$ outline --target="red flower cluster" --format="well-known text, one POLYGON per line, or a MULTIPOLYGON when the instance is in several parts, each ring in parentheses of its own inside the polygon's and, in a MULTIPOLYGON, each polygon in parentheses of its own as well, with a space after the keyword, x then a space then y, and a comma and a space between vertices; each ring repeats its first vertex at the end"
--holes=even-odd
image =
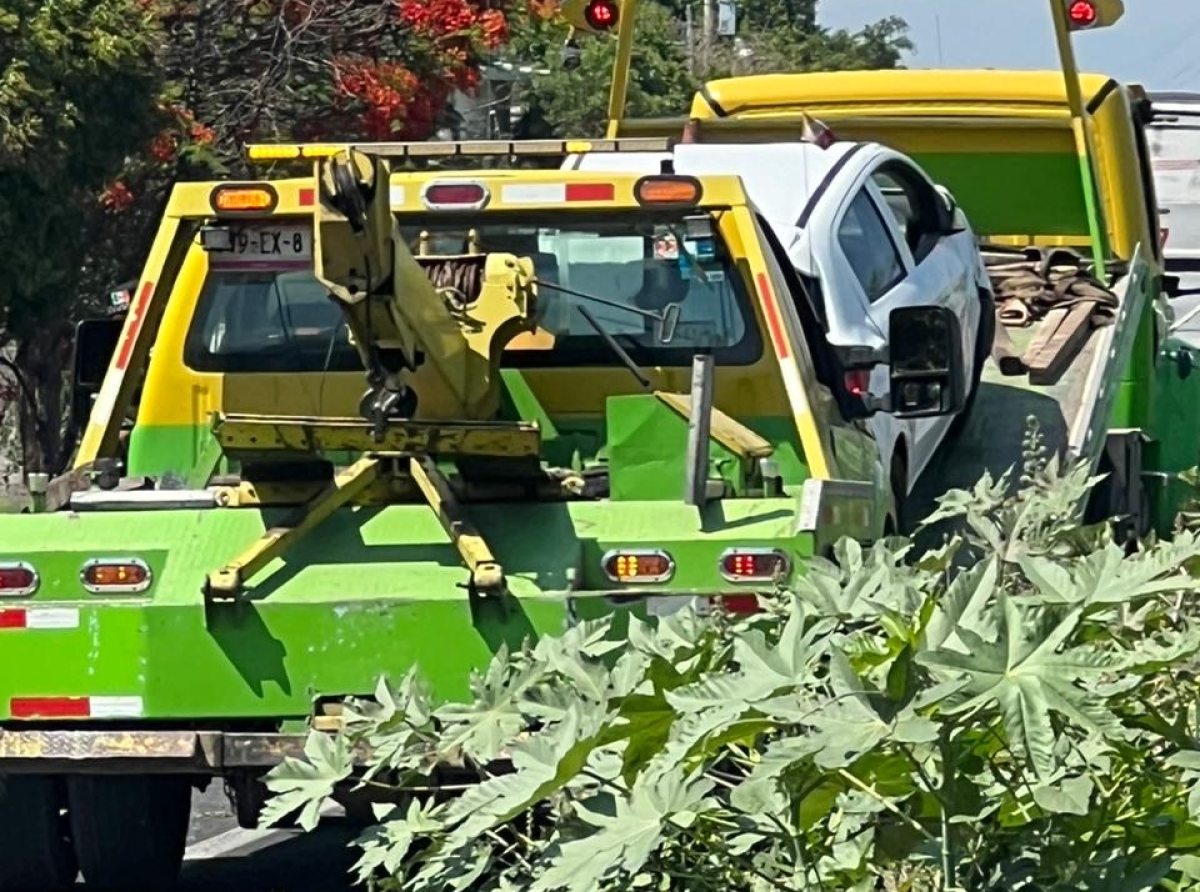
POLYGON ((115 212, 123 211, 134 202, 135 197, 125 183, 119 180, 108 187, 101 196, 101 203, 107 208, 115 212))
POLYGON ((377 140, 423 140, 431 136, 453 88, 469 92, 479 86, 478 51, 501 46, 509 37, 509 27, 503 11, 487 0, 395 0, 397 18, 419 39, 428 43, 434 55, 432 70, 416 72, 404 65, 392 62, 343 62, 335 67, 336 86, 343 96, 356 100, 366 107, 361 121, 368 137, 377 140))

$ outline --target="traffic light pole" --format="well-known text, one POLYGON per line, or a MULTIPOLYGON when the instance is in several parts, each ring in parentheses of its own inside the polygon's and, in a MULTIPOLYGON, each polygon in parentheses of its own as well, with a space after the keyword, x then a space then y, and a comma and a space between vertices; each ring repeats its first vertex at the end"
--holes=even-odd
POLYGON ((1079 72, 1074 51, 1064 0, 1050 0, 1059 55, 1063 72, 1085 201, 1097 279, 1108 285, 1106 238, 1105 224, 1101 216, 1098 192, 1094 173, 1092 143, 1084 105, 1079 72))
POLYGON ((607 113, 608 121, 607 138, 614 139, 619 136, 622 121, 625 115, 635 30, 635 21, 639 4, 637 0, 624 0, 621 6, 618 28, 618 43, 607 113))

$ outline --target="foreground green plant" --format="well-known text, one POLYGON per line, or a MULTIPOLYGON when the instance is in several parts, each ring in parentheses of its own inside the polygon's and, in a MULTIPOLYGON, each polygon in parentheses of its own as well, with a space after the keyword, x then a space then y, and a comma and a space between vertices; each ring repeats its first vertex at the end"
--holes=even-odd
POLYGON ((839 545, 835 562, 816 561, 792 592, 761 597, 764 612, 746 618, 680 612, 651 627, 631 619, 627 644, 611 640, 609 623, 587 623, 513 654, 501 652, 474 684, 475 703, 434 706, 416 675, 350 706, 349 730, 342 738, 312 737, 306 762, 290 761, 272 773, 268 822, 301 808, 306 827, 315 824, 320 804, 351 776, 349 750, 361 740, 375 749, 365 783, 401 795, 401 806, 380 807, 379 823, 359 840, 358 878, 395 890, 763 890, 1120 890, 1200 888, 1200 752, 1193 666, 1200 643, 1193 580, 1182 568, 1200 555, 1200 541, 1189 531, 1127 557, 1101 527, 1085 527, 1076 508, 1096 481, 1082 471, 1062 472, 1032 449, 1015 496, 1008 480, 986 478, 971 491, 950 493, 929 523, 953 519, 962 529, 940 551, 913 559, 907 542, 839 545), (427 795, 431 781, 454 768, 474 780, 451 797, 427 795))

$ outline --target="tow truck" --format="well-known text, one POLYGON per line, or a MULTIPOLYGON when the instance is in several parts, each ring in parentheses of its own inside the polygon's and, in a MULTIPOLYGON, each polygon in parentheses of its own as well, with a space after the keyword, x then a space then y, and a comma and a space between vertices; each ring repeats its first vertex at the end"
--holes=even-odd
MULTIPOLYGON (((176 185, 143 271, 102 372, 81 361, 75 383, 90 420, 73 470, 43 492, 38 514, 0 518, 0 828, 6 840, 0 890, 58 889, 82 874, 93 886, 166 887, 180 868, 192 787, 226 782, 243 825, 255 825, 263 803, 262 775, 287 755, 301 755, 307 734, 337 731, 346 695, 370 696, 379 677, 418 668, 442 699, 467 697, 469 673, 497 650, 603 612, 652 617, 698 599, 753 610, 755 592, 787 581, 840 537, 877 540, 894 511, 866 420, 878 409, 917 416, 955 411, 967 374, 952 319, 934 310, 893 315, 890 342, 908 347, 884 358, 894 385, 886 408, 847 394, 842 370, 736 177, 471 168, 481 156, 561 159, 578 152, 660 151, 683 127, 621 117, 633 32, 632 2, 591 23, 620 23, 612 133, 598 141, 250 147, 253 159, 280 167, 251 182, 176 185)), ((1058 74, 887 74, 791 80, 770 109, 763 83, 709 85, 725 114, 693 108, 701 132, 729 138, 795 138, 797 103, 909 153, 950 187, 990 243, 1092 250, 1104 292, 1118 299, 1109 325, 1077 336, 1068 370, 1054 385, 989 377, 1000 400, 981 394, 973 414, 982 426, 1008 395, 1063 419, 1059 443, 1118 468, 1108 492, 1114 504, 1138 505, 1137 528, 1165 519, 1177 499, 1169 473, 1195 463, 1198 395, 1188 352, 1163 336, 1155 202, 1140 155, 1136 91, 1107 80, 1080 80, 1058 74)), ((946 460, 958 476, 1017 453, 968 429, 946 460)), ((1055 5, 1059 35, 1069 51, 1068 8, 1055 5)))
MULTIPOLYGON (((1125 12, 1122 0, 1050 0, 1061 70, 1036 72, 907 70, 758 75, 712 81, 699 90, 687 115, 669 119, 629 119, 624 114, 637 0, 573 0, 564 7, 576 31, 616 37, 618 45, 608 135, 613 138, 676 134, 689 143, 756 144, 796 141, 817 125, 843 140, 881 143, 911 157, 953 196, 972 222, 997 295, 996 341, 970 421, 936 455, 912 496, 912 515, 924 517, 947 487, 971 487, 985 471, 999 476, 1018 462, 1029 419, 1035 419, 1051 448, 1065 461, 1086 463, 1107 475, 1088 508, 1093 518, 1122 517, 1119 534, 1130 540, 1153 531, 1167 536, 1190 489, 1178 476, 1199 461, 1193 346, 1173 327, 1171 301, 1179 282, 1166 276, 1147 127, 1153 120, 1153 105, 1143 87, 1077 71, 1074 35, 1116 25, 1125 12), (609 7, 607 16, 588 11, 599 4, 609 7)), ((594 172, 605 167, 593 152, 584 166, 594 172)))
MULTIPOLYGON (((0 822, 7 841, 0 890, 57 888, 81 874, 90 885, 163 888, 180 869, 191 789, 218 779, 229 786, 241 823, 254 827, 263 808, 263 774, 287 755, 301 754, 307 732, 336 730, 345 696, 371 696, 379 679, 419 668, 442 699, 467 697, 469 676, 497 651, 603 613, 651 617, 698 599, 754 610, 755 592, 786 581, 841 537, 878 540, 894 510, 865 420, 881 408, 842 389, 836 358, 783 270, 738 178, 463 170, 472 158, 570 151, 559 143, 249 147, 257 161, 307 166, 310 174, 239 183, 178 183, 123 321, 81 328, 80 357, 104 354, 89 342, 115 344, 102 375, 82 360, 76 383, 93 404, 75 470, 48 488, 39 514, 0 518, 0 822), (450 152, 452 164, 424 172, 400 168, 450 152)), ((894 313, 897 341, 916 348, 889 356, 895 412, 918 416, 955 412, 968 377, 955 317, 937 308, 894 313)), ((640 140, 600 148, 645 149, 640 140)))

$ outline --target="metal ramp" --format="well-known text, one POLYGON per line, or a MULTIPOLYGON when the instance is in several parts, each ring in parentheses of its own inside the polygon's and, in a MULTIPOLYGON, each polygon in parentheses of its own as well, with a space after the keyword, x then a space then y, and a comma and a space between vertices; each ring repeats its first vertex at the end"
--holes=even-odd
MULTIPOLYGON (((1082 458, 1098 468, 1105 451, 1119 382, 1128 365, 1140 321, 1144 313, 1146 265, 1138 263, 1111 288, 1120 301, 1114 324, 1093 330, 1062 375, 1052 384, 1038 386, 1025 375, 1003 376, 994 357, 987 360, 977 400, 963 428, 953 438, 948 438, 917 482, 910 499, 910 516, 925 517, 935 509, 937 498, 950 489, 971 489, 987 471, 997 478, 1019 462, 1029 417, 1037 419, 1047 446, 1071 463, 1082 458)), ((1017 351, 1024 352, 1046 323, 1046 319, 1027 329, 1008 329, 1017 351)))

